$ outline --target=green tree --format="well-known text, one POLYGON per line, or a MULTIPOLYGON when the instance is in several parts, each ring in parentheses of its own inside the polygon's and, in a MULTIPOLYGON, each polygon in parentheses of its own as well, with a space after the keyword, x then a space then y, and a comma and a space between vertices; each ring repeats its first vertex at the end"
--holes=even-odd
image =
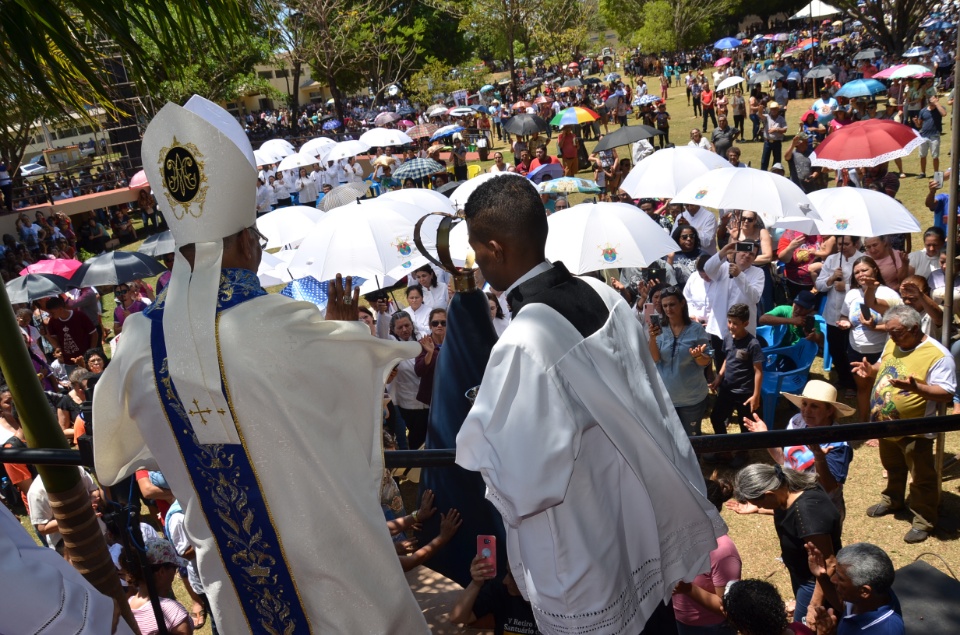
POLYGON ((643 26, 643 9, 648 0, 599 0, 599 11, 605 23, 611 27, 618 35, 622 41, 626 41, 643 26))
POLYGON ((884 2, 869 2, 859 7, 856 0, 831 0, 830 4, 852 19, 861 21, 865 30, 875 39, 880 48, 896 56, 912 45, 920 29, 920 23, 929 17, 934 10, 940 3, 935 0, 888 0, 884 2))
POLYGON ((260 0, 256 6, 261 20, 266 27, 268 40, 276 54, 274 58, 279 67, 290 71, 291 82, 286 99, 294 115, 290 120, 294 130, 298 129, 299 121, 296 115, 299 110, 299 87, 304 68, 308 65, 312 57, 308 39, 309 33, 304 23, 303 15, 288 0, 260 0))
POLYGON ((677 47, 677 38, 674 29, 674 8, 668 0, 653 0, 648 2, 643 6, 641 14, 642 26, 632 35, 632 43, 639 47, 644 53, 658 53, 662 51, 675 51, 677 47))
POLYGON ((564 64, 569 62, 580 53, 580 49, 585 45, 589 31, 597 26, 599 11, 599 0, 543 0, 531 20, 531 42, 535 50, 559 64, 564 64))

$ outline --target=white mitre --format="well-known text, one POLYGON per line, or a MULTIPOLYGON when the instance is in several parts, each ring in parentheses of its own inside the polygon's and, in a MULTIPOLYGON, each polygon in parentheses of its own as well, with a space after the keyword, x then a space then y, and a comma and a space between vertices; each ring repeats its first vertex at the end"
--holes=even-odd
POLYGON ((166 293, 163 326, 170 376, 201 444, 241 443, 230 410, 223 394, 215 328, 217 303, 224 238, 256 224, 256 164, 249 140, 237 120, 221 107, 195 94, 183 108, 171 102, 164 106, 147 127, 142 144, 143 167, 178 248, 191 244, 196 248, 193 271, 184 257, 176 258, 166 293))

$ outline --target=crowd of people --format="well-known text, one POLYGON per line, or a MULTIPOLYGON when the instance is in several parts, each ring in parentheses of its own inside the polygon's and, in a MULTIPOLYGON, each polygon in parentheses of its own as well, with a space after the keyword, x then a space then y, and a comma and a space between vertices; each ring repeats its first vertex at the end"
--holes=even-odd
MULTIPOLYGON (((938 98, 946 86, 931 79, 890 84, 885 100, 833 97, 846 81, 872 75, 898 61, 881 54, 852 67, 847 54, 870 43, 852 36, 830 49, 790 50, 805 34, 796 32, 782 42, 753 39, 710 77, 699 67, 712 56, 699 50, 676 57, 637 57, 624 66, 627 77, 563 87, 542 80, 579 78, 581 70, 537 68, 522 79, 533 88, 524 95, 505 90, 473 115, 431 115, 399 98, 384 107, 419 123, 460 124, 493 147, 496 139, 513 157, 494 149, 489 172, 526 174, 555 162, 567 177, 591 169, 604 199, 635 205, 675 240, 680 249, 645 268, 593 274, 618 292, 640 323, 648 353, 675 414, 689 437, 701 435, 707 419, 714 435, 726 435, 731 424, 744 433, 841 425, 841 420, 886 421, 932 416, 942 404, 960 412, 955 380, 960 341, 948 350, 936 338, 942 324, 959 312, 943 306, 946 260, 943 184, 931 179, 926 204, 935 215, 917 250, 908 236, 813 235, 765 226, 760 210, 712 210, 667 199, 634 198, 620 187, 633 165, 659 150, 648 140, 636 142, 622 158, 614 148, 581 158, 583 141, 603 138, 611 125, 628 126, 630 116, 660 131, 658 149, 670 147, 671 116, 665 102, 672 87, 683 88, 701 126, 690 131, 689 145, 714 152, 741 168, 739 143, 763 143, 760 169, 787 174, 806 193, 834 185, 869 188, 895 196, 905 175, 902 165, 830 171, 812 166, 808 154, 829 135, 854 121, 889 118, 915 127, 928 141, 921 151, 921 178, 926 178, 926 156, 939 172, 939 141, 945 111, 938 98), (805 347, 832 359, 836 381, 809 380, 801 392, 782 395, 797 411, 765 421, 762 388, 766 374, 791 370, 792 358, 768 352, 779 346, 805 347), (521 113, 549 118, 574 105, 596 110, 597 120, 561 128, 554 144, 550 129, 529 135, 511 134, 509 120, 521 113), (796 114, 789 106, 799 93, 819 97, 810 110, 796 114), (716 90, 719 83, 738 73, 750 89, 716 90), (807 79, 808 70, 828 64, 835 74, 807 79), (774 70, 783 78, 750 83, 756 74, 774 70)), ((793 595, 787 605, 771 584, 741 578, 743 564, 733 538, 723 534, 710 557, 710 571, 675 588, 672 605, 680 633, 846 633, 883 621, 886 634, 904 632, 891 558, 875 544, 844 542, 845 484, 855 453, 850 443, 773 447, 762 458, 739 452, 702 455, 704 469, 729 466, 736 476, 706 480, 708 498, 717 511, 771 515, 793 595)), ((142 280, 116 285, 112 329, 104 326, 99 291, 90 287, 16 308, 25 345, 69 444, 87 436, 91 386, 111 361, 103 347, 131 315, 148 309, 170 278, 165 274, 154 289, 142 280)), ((420 449, 426 441, 432 396, 445 378, 435 375, 446 339, 453 280, 444 271, 425 265, 412 273, 399 301, 383 292, 368 296, 359 318, 379 340, 417 344, 421 353, 393 367, 384 388, 383 449, 420 449)), ((183 510, 162 472, 141 469, 130 482, 152 511, 142 554, 132 553, 121 528, 103 526, 142 633, 158 630, 146 579, 152 576, 168 632, 183 635, 212 619, 197 565, 197 549, 183 528, 183 510), (191 597, 189 608, 174 601, 170 587, 179 575, 191 597)), ((449 177, 444 173, 399 181, 392 174, 408 160, 440 157, 447 147, 421 137, 414 148, 375 148, 367 171, 356 158, 326 161, 285 174, 273 165, 259 165, 256 208, 259 215, 293 204, 318 205, 337 186, 367 181, 371 194, 397 188, 442 186, 449 177)), ((123 244, 139 239, 128 216, 135 211, 156 230, 164 225, 155 200, 145 192, 131 209, 99 210, 76 229, 67 216, 21 215, 0 249, 4 281, 40 258, 74 258, 81 249, 100 254, 112 238, 123 244)), ((909 510, 911 524, 903 539, 911 545, 928 540, 938 528, 938 481, 929 434, 878 440, 885 484, 865 514, 874 519, 909 510)), ((385 469, 378 498, 403 571, 423 564, 449 543, 462 524, 459 511, 427 490, 409 514, 395 476, 385 469), (439 534, 424 546, 417 543, 416 531, 442 509, 439 534)), ((500 581, 479 554, 470 566, 470 580, 448 618, 467 625, 493 614, 499 631, 536 632, 536 619, 511 572, 500 581)), ((5 502, 25 507, 40 542, 64 551, 41 481, 32 466, 6 464, 5 502)), ((518 314, 505 292, 483 281, 492 327, 501 336, 518 314)), ((282 110, 243 117, 249 135, 278 136, 291 127, 294 114, 282 110)), ((8 447, 24 447, 24 436, 10 390, 0 384, 0 420, 8 447)), ((467 179, 467 134, 451 137, 452 179, 467 179)), ((940 36, 930 36, 930 61, 940 79, 953 62, 940 36)), ((299 128, 320 132, 330 117, 321 107, 308 106, 296 117, 299 128)), ((357 99, 341 136, 362 132, 371 104, 357 99)), ((94 506, 108 506, 122 486, 103 491, 84 473, 94 506)), ((543 196, 544 215, 570 206, 566 198, 543 196)), ((63 186, 80 194, 96 183, 63 186)))

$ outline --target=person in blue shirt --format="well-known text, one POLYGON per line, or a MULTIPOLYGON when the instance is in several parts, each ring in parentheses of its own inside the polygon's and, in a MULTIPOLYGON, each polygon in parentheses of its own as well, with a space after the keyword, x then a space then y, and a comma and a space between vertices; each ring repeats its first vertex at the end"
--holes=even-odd
MULTIPOLYGON (((949 195, 945 193, 937 193, 941 186, 935 180, 929 180, 929 186, 928 193, 925 200, 925 206, 933 212, 934 226, 947 231, 947 210, 949 203, 949 195)), ((950 174, 948 170, 944 175, 945 181, 949 179, 950 174)), ((958 213, 960 213, 960 205, 958 205, 958 213)))
POLYGON ((832 575, 828 574, 825 560, 820 552, 811 542, 807 546, 811 573, 821 582, 825 599, 838 607, 842 601, 844 615, 837 617, 833 610, 822 607, 816 607, 817 632, 821 632, 820 625, 827 632, 835 626, 837 635, 853 635, 863 633, 870 635, 905 635, 905 630, 900 603, 892 588, 895 577, 895 572, 892 561, 886 552, 878 546, 867 543, 855 543, 840 549, 835 557, 836 566, 832 575))

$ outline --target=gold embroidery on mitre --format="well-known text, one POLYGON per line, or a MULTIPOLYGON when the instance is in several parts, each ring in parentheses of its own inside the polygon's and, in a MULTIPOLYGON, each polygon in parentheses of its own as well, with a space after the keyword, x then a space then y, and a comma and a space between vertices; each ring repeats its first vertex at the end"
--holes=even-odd
POLYGON ((199 160, 205 157, 193 143, 181 143, 174 137, 171 146, 161 149, 159 163, 164 193, 176 219, 180 220, 188 213, 196 218, 201 218, 208 188, 208 183, 204 168, 204 162, 199 160))

